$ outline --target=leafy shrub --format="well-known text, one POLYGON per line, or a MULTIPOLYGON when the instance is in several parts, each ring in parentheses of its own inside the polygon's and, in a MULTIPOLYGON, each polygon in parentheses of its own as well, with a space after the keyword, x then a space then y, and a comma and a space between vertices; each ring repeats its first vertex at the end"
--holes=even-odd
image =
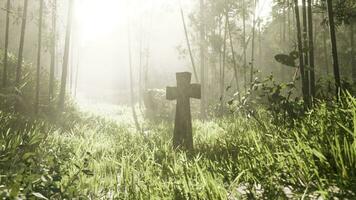
POLYGON ((272 75, 261 81, 257 79, 255 80, 247 94, 240 99, 236 99, 236 96, 228 102, 230 106, 231 112, 240 112, 244 113, 248 116, 256 118, 257 111, 263 109, 268 111, 272 115, 269 120, 276 124, 284 123, 282 124, 291 123, 298 118, 302 118, 304 114, 304 109, 303 102, 299 98, 295 96, 297 89, 294 82, 286 83, 277 83, 274 79, 272 75))
POLYGON ((70 198, 79 196, 75 182, 78 182, 78 173, 91 175, 90 171, 87 167, 89 159, 85 158, 81 161, 76 163, 70 160, 74 150, 63 144, 52 144, 49 135, 54 133, 53 127, 43 122, 31 120, 27 118, 12 114, 8 114, 1 112, 0 117, 0 198, 9 199, 46 199, 50 198, 59 199, 70 198), (69 171, 72 166, 77 166, 76 173, 69 171))
POLYGON ((145 117, 150 120, 156 121, 163 120, 173 120, 174 115, 173 114, 174 108, 174 104, 171 102, 166 100, 166 94, 164 90, 154 89, 145 92, 144 97, 144 102, 146 110, 145 111, 145 117))
MULTIPOLYGON (((34 105, 36 85, 36 67, 31 63, 24 61, 22 68, 22 75, 20 85, 16 86, 15 80, 16 80, 17 57, 13 54, 9 53, 8 58, 8 72, 7 76, 8 81, 6 89, 5 87, 0 88, 0 108, 2 111, 13 112, 14 110, 15 104, 17 104, 17 108, 16 111, 25 115, 32 115, 34 112, 34 105)), ((47 68, 43 68, 41 72, 40 85, 40 107, 41 113, 44 117, 53 111, 56 106, 54 104, 58 101, 55 99, 51 102, 49 102, 49 88, 49 72, 44 70, 47 68)), ((54 93, 57 94, 58 92, 58 84, 55 80, 54 93)), ((0 55, 0 60, 3 60, 3 53, 1 50, 0 55)), ((3 77, 3 70, 0 70, 0 77, 3 77)))

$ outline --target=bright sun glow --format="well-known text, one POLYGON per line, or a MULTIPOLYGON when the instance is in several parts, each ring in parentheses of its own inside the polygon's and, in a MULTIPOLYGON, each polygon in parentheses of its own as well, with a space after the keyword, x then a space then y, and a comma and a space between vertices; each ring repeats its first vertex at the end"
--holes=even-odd
MULTIPOLYGON (((76 0, 75 19, 78 33, 83 42, 90 42, 98 38, 104 38, 111 33, 116 29, 126 24, 130 8, 130 4, 134 9, 136 14, 141 12, 146 9, 150 8, 152 5, 156 6, 162 4, 166 0, 156 0, 152 1, 148 0, 135 0, 137 1, 131 0, 76 0)), ((269 16, 271 9, 270 4, 272 0, 266 0, 258 5, 257 10, 259 16, 264 18, 269 16)), ((189 2, 191 1, 184 0, 181 2, 189 2)))
POLYGON ((126 23, 127 16, 128 12, 127 11, 128 9, 123 0, 77 0, 75 11, 75 19, 78 33, 83 42, 86 42, 94 40, 98 38, 104 37, 114 31, 114 29, 126 23))

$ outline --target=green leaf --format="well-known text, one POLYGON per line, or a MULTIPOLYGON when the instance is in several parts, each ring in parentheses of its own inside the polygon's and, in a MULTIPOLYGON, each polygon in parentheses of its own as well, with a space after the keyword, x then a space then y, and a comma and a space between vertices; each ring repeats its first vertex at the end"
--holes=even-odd
POLYGON ((29 153, 25 153, 22 157, 23 160, 26 160, 31 157, 36 155, 36 154, 32 152, 27 152, 29 153))
POLYGON ((317 157, 318 157, 320 161, 325 162, 326 161, 326 157, 320 152, 315 149, 311 149, 312 153, 317 157))
POLYGON ((280 63, 284 65, 292 67, 296 67, 295 60, 294 58, 289 55, 283 54, 279 54, 275 56, 275 60, 280 63))
POLYGON ((228 101, 228 105, 232 105, 234 103, 234 99, 232 99, 228 101))
POLYGON ((81 171, 83 172, 83 173, 89 176, 94 176, 94 174, 91 170, 85 169, 81 171))
POLYGON ((34 192, 31 194, 40 199, 48 200, 48 198, 47 198, 43 195, 40 193, 34 192))
POLYGON ((289 56, 295 59, 297 59, 299 56, 299 52, 297 51, 294 51, 290 52, 289 56))
POLYGON ((18 183, 14 183, 16 184, 12 185, 11 189, 10 196, 14 198, 18 196, 20 189, 20 187, 18 183))

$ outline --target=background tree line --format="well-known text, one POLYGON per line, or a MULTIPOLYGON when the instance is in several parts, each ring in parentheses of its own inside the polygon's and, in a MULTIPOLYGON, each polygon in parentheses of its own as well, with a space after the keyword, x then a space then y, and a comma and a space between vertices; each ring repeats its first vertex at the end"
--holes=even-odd
POLYGON ((22 0, 16 1, 6 0, 1 2, 1 8, 3 16, 0 22, 4 28, 2 44, 4 50, 2 53, 1 87, 4 94, 2 102, 10 109, 38 114, 40 110, 48 112, 56 107, 63 111, 64 106, 66 90, 73 88, 74 81, 69 81, 70 85, 66 83, 69 78, 73 79, 73 77, 68 75, 69 67, 71 41, 70 41, 72 34, 71 30, 73 18, 74 1, 40 0, 36 1, 22 0), (61 13, 67 13, 63 17, 61 13))
MULTIPOLYGON (((203 89, 203 97, 201 107, 202 117, 206 116, 207 110, 215 110, 221 113, 226 109, 226 104, 232 98, 239 99, 251 89, 253 85, 271 73, 277 81, 297 83, 297 87, 308 107, 312 102, 313 98, 325 94, 325 90, 331 91, 344 87, 350 87, 345 83, 352 83, 356 78, 354 47, 355 2, 351 0, 340 1, 288 0, 273 1, 272 15, 269 20, 261 18, 261 14, 267 5, 264 0, 201 0, 195 2, 197 8, 191 13, 186 13, 177 3, 177 10, 180 9, 186 38, 187 55, 190 60, 195 79, 202 83, 203 89)), ((35 1, 13 1, 3 0, 1 24, 4 28, 4 55, 2 60, 3 66, 1 73, 3 88, 11 91, 17 99, 22 96, 27 96, 33 111, 37 114, 39 107, 48 108, 56 102, 56 107, 63 108, 67 89, 75 90, 75 83, 72 71, 69 67, 71 43, 71 29, 74 1, 63 2, 39 0, 35 1), (37 68, 26 69, 25 57, 28 64, 32 62, 37 68), (59 10, 64 11, 65 16, 59 16, 59 10), (26 88, 35 88, 34 91, 27 91, 26 88)), ((138 72, 138 93, 142 103, 143 93, 155 85, 149 84, 147 58, 149 54, 147 47, 140 45, 140 64, 138 72)), ((18 103, 13 105, 22 105, 18 103)))
POLYGON ((247 93, 251 87, 272 73, 276 80, 282 82, 297 82, 299 92, 303 97, 307 107, 311 104, 313 98, 334 94, 337 88, 350 89, 351 84, 356 81, 356 71, 354 46, 354 30, 356 6, 354 1, 350 0, 341 1, 331 0, 324 1, 320 0, 279 0, 273 1, 272 15, 269 20, 260 18, 262 10, 268 6, 264 0, 204 0, 196 3, 196 10, 189 14, 190 23, 187 39, 191 43, 193 55, 188 57, 195 63, 195 71, 203 71, 197 74, 204 87, 205 94, 203 100, 207 102, 205 106, 220 104, 222 109, 231 97, 238 98, 247 93))

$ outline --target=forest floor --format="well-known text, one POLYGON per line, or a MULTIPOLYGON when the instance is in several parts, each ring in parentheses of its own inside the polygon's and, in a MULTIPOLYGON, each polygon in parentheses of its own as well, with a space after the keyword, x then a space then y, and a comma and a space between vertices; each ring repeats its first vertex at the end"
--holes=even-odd
POLYGON ((76 111, 60 118, 63 124, 55 125, 40 121, 34 121, 18 115, 0 113, 0 123, 2 132, 0 140, 0 197, 12 199, 18 197, 32 199, 210 199, 299 199, 303 198, 324 199, 355 199, 356 177, 356 99, 350 98, 342 105, 329 107, 326 103, 321 103, 303 117, 295 121, 292 126, 272 123, 268 112, 260 111, 258 115, 259 121, 238 114, 204 121, 194 120, 194 135, 195 151, 190 153, 175 151, 171 148, 172 122, 144 122, 145 134, 137 132, 131 122, 131 115, 128 108, 88 104, 82 107, 82 114, 76 111))

